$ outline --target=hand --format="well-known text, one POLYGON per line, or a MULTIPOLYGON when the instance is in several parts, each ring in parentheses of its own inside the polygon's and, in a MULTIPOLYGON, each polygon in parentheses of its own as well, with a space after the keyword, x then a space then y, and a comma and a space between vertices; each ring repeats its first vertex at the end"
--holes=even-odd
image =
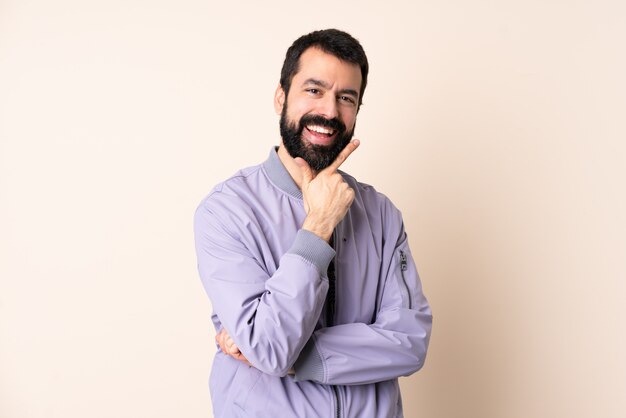
POLYGON ((354 150, 359 146, 360 141, 356 139, 348 144, 331 164, 316 175, 305 160, 299 157, 295 159, 302 172, 302 181, 301 186, 305 208, 307 215, 302 228, 311 231, 324 240, 329 241, 335 227, 343 219, 354 199, 354 190, 349 187, 337 170, 354 150))
POLYGON ((215 337, 218 344, 220 348, 223 353, 232 357, 237 360, 241 361, 250 366, 253 366, 240 351, 238 347, 232 339, 224 327, 220 332, 215 337))

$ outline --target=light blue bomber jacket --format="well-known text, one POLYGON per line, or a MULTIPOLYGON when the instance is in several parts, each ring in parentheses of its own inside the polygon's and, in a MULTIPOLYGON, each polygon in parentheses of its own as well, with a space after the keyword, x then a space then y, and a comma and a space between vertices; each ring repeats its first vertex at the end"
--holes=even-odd
POLYGON ((432 318, 411 254, 401 215, 388 198, 343 172, 344 180, 355 190, 355 199, 345 217, 336 227, 331 245, 301 227, 306 216, 300 191, 273 150, 264 164, 244 169, 216 187, 200 204, 195 214, 194 225, 199 274, 213 307, 212 319, 217 332, 224 326, 253 368, 218 351, 214 359, 209 384, 215 418, 248 417, 345 417, 390 418, 403 416, 398 377, 410 375, 423 366, 429 342, 432 318), (329 264, 334 272, 329 281, 329 264))

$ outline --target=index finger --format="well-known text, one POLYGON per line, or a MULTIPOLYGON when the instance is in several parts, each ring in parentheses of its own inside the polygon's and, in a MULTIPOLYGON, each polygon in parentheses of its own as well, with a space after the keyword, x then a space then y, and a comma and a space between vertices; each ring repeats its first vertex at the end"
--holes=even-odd
POLYGON ((336 158, 327 168, 327 170, 336 171, 346 160, 351 153, 360 145, 360 141, 358 139, 354 139, 346 146, 336 158))

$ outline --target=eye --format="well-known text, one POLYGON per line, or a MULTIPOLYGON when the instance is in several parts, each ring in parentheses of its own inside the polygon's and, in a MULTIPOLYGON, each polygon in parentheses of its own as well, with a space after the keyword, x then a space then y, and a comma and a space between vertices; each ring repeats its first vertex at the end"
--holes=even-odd
POLYGON ((354 105, 357 102, 351 96, 343 95, 341 96, 339 96, 339 100, 344 102, 347 103, 354 105))
POLYGON ((312 94, 314 95, 318 95, 320 92, 320 90, 316 88, 309 88, 305 90, 307 91, 307 92, 312 94))

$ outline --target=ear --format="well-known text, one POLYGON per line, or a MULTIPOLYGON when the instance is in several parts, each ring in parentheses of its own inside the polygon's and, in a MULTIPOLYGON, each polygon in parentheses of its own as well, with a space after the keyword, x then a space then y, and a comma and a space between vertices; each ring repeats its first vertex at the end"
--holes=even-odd
POLYGON ((285 102, 286 98, 285 93, 281 85, 279 84, 276 89, 274 99, 274 106, 276 114, 281 115, 285 102))

